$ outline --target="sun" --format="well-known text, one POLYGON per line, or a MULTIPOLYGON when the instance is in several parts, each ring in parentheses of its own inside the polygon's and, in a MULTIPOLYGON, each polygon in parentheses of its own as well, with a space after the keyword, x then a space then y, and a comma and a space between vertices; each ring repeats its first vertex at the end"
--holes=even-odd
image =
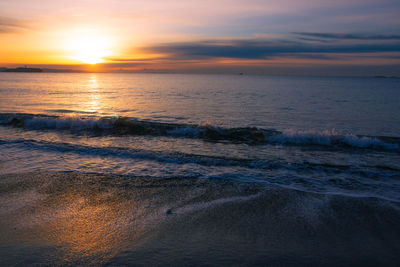
POLYGON ((111 55, 111 47, 112 41, 111 39, 101 35, 88 32, 73 35, 66 41, 65 46, 68 51, 69 57, 82 63, 91 64, 103 63, 105 60, 105 58, 111 55))

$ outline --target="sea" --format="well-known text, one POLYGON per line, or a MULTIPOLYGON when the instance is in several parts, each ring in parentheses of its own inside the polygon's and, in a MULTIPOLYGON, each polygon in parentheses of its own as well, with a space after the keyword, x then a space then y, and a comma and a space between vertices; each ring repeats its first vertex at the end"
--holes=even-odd
POLYGON ((396 266, 400 261, 400 78, 262 76, 240 75, 98 73, 0 73, 0 204, 0 225, 11 230, 10 220, 22 232, 9 233, 0 239, 0 264, 24 264, 165 265, 190 266, 196 265, 285 266, 311 265, 350 266, 396 266), (46 228, 51 222, 61 228, 46 228), (132 215, 133 209, 141 211, 140 215, 132 215), (70 240, 77 231, 77 239, 70 240), (70 227, 69 232, 59 233, 70 227), (84 212, 90 208, 90 216, 84 212))

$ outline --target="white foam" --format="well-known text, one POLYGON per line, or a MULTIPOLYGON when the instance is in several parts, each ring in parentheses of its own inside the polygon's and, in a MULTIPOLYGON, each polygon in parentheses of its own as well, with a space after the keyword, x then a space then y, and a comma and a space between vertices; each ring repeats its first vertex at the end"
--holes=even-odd
POLYGON ((175 213, 180 214, 190 213, 209 208, 229 203, 245 202, 256 198, 262 195, 261 194, 261 193, 251 195, 247 196, 239 196, 224 198, 214 200, 207 202, 203 202, 190 205, 179 208, 174 211, 175 213))
POLYGON ((346 145, 351 147, 360 148, 370 148, 392 150, 399 150, 400 148, 398 144, 386 143, 382 141, 377 138, 371 137, 361 137, 353 135, 341 135, 334 130, 316 131, 308 131, 288 130, 284 131, 280 134, 270 137, 266 137, 267 141, 271 143, 284 144, 312 145, 322 145, 326 146, 341 145, 346 145))
POLYGON ((167 131, 168 134, 178 136, 199 137, 200 132, 199 130, 192 127, 185 127, 183 128, 178 128, 171 130, 167 131))
POLYGON ((343 142, 348 145, 355 147, 364 148, 381 148, 391 150, 396 150, 400 149, 398 144, 393 144, 385 143, 382 141, 376 138, 364 137, 359 137, 351 135, 347 135, 343 137, 343 142))
POLYGON ((269 143, 270 142, 284 144, 310 144, 327 145, 331 145, 332 137, 338 136, 334 130, 328 130, 317 132, 319 131, 302 131, 294 130, 290 129, 283 132, 282 133, 268 138, 269 143))

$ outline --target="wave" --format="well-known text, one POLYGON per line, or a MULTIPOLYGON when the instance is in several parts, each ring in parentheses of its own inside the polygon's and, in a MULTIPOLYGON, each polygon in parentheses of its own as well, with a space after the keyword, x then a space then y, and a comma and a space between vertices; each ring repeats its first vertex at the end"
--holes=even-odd
POLYGON ((288 130, 268 138, 269 143, 282 144, 307 145, 336 146, 343 147, 363 148, 382 150, 389 150, 400 151, 400 138, 394 137, 377 137, 353 135, 341 135, 334 130, 316 131, 308 131, 288 130))
MULTIPOLYGON (((38 150, 59 153, 73 153, 86 156, 132 159, 139 161, 153 161, 163 163, 182 165, 187 164, 195 164, 208 167, 224 167, 243 168, 266 171, 283 170, 299 173, 304 172, 331 173, 353 175, 365 177, 384 178, 399 177, 400 169, 393 166, 375 165, 366 165, 360 166, 344 165, 329 163, 318 163, 306 161, 298 162, 289 162, 282 160, 278 160, 219 156, 197 154, 178 152, 154 151, 150 150, 111 146, 101 147, 67 143, 46 141, 41 141, 30 139, 24 139, 4 140, 0 139, 0 145, 18 145, 22 146, 26 149, 38 150)), ((331 178, 330 183, 339 184, 342 182, 331 178)))
POLYGON ((350 148, 380 150, 400 152, 400 137, 364 136, 348 134, 343 135, 334 130, 326 131, 306 131, 292 130, 280 131, 273 129, 266 129, 251 127, 223 128, 205 124, 200 125, 146 121, 124 117, 67 117, 36 114, 18 114, 4 113, 0 115, 0 125, 16 127, 32 130, 67 130, 76 133, 81 133, 97 135, 140 135, 165 136, 191 138, 201 139, 206 141, 219 142, 242 143, 252 145, 264 145, 268 144, 275 145, 320 146, 335 148, 350 148))

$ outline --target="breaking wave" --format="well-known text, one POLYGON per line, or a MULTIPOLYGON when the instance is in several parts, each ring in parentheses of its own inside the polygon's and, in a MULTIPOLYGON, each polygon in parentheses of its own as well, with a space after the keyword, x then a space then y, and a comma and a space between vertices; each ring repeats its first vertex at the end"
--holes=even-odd
POLYGON ((268 144, 275 145, 316 146, 321 146, 333 148, 350 148, 380 150, 400 152, 400 137, 364 136, 348 134, 341 134, 334 130, 324 131, 306 131, 292 130, 280 131, 273 129, 266 129, 251 127, 226 128, 209 125, 182 124, 147 121, 124 117, 67 117, 32 114, 16 114, 4 113, 0 115, 0 125, 16 127, 32 130, 66 130, 75 133, 82 133, 96 135, 139 135, 166 136, 201 139, 205 141, 219 142, 242 143, 252 145, 264 145, 268 144))

